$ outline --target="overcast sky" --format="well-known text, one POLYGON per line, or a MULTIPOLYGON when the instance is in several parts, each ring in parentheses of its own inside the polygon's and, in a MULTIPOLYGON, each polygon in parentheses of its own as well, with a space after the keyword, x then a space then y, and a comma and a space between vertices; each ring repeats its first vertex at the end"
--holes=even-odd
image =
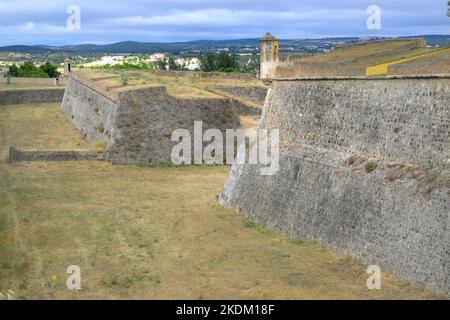
POLYGON ((93 43, 101 44, 127 40, 152 42, 157 41, 167 42, 206 39, 258 38, 268 30, 278 37, 287 39, 314 38, 333 36, 387 36, 433 34, 450 34, 450 18, 446 17, 447 0, 270 0, 121 0, 0 0, 0 45, 25 44, 46 44, 51 45, 93 43), (368 30, 366 23, 369 15, 366 11, 371 4, 381 7, 381 30, 368 30), (69 16, 66 9, 71 5, 79 6, 81 13, 81 28, 70 30, 66 27, 69 16))

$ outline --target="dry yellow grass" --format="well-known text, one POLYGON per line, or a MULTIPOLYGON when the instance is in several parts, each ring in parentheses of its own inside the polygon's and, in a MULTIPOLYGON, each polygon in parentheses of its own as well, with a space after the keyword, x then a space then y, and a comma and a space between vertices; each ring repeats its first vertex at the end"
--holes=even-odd
MULTIPOLYGON (((232 211, 221 208, 216 203, 216 194, 220 192, 229 170, 229 167, 157 167, 113 166, 105 162, 38 162, 9 165, 0 162, 0 291, 14 290, 18 299, 42 299, 175 299, 293 299, 379 299, 430 299, 438 297, 412 287, 387 273, 383 273, 382 290, 369 292, 366 287, 366 268, 345 256, 318 244, 292 240, 259 227, 232 211), (80 265, 82 274, 82 290, 77 293, 65 288, 66 270, 69 265, 80 265)), ((0 152, 4 157, 8 146, 68 149, 88 146, 81 141, 79 135, 59 113, 57 105, 0 106, 0 152)))
POLYGON ((401 40, 389 40, 387 41, 378 41, 354 45, 345 46, 343 50, 338 48, 338 49, 326 54, 313 55, 305 58, 304 61, 326 62, 335 63, 340 63, 350 67, 368 67, 392 61, 400 60, 432 52, 435 49, 429 48, 419 48, 411 50, 405 50, 401 47, 412 41, 401 40))
POLYGON ((244 130, 258 128, 260 124, 260 117, 258 116, 240 116, 240 120, 241 126, 244 130))
POLYGON ((441 55, 446 54, 450 52, 450 48, 443 48, 445 49, 439 48, 441 49, 431 49, 415 50, 413 56, 411 53, 405 56, 404 54, 401 59, 395 60, 393 58, 395 57, 391 57, 392 59, 390 62, 388 62, 368 67, 367 66, 366 72, 366 76, 387 75, 390 66, 416 60, 421 60, 441 55))
MULTIPOLYGON (((67 150, 102 150, 101 144, 95 143, 88 143, 79 132, 74 130, 72 125, 66 115, 59 111, 60 103, 44 103, 42 104, 28 104, 0 106, 1 122, 1 129, 5 140, 9 141, 24 150, 54 150, 58 151, 67 150)), ((0 157, 4 159, 8 150, 5 145, 0 151, 0 157)))
POLYGON ((257 79, 251 80, 228 79, 210 78, 185 77, 163 76, 149 72, 131 71, 117 71, 90 70, 82 69, 79 73, 90 79, 97 79, 96 84, 115 90, 131 89, 136 87, 160 85, 165 86, 169 94, 181 98, 223 98, 223 97, 208 91, 207 87, 213 87, 217 85, 242 86, 257 86, 264 87, 263 83, 257 79))

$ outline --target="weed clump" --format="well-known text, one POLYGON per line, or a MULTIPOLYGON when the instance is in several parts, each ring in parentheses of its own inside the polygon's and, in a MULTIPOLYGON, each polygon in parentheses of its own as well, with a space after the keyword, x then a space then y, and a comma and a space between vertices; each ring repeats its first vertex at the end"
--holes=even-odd
POLYGON ((366 173, 370 173, 377 169, 378 165, 379 164, 373 161, 370 161, 368 162, 364 165, 364 169, 366 173))

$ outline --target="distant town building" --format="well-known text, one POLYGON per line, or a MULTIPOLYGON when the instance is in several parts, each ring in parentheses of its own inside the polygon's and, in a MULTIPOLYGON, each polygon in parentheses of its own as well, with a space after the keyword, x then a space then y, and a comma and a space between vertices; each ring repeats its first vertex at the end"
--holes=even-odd
POLYGON ((101 59, 100 63, 103 65, 108 65, 106 64, 112 65, 120 63, 124 61, 125 59, 125 57, 123 56, 103 56, 101 59))
POLYGON ((175 64, 190 71, 192 71, 199 70, 201 66, 201 63, 199 59, 197 58, 179 58, 175 60, 175 64))
POLYGON ((109 65, 115 65, 123 63, 126 59, 125 56, 121 56, 102 56, 100 60, 94 61, 86 64, 85 66, 88 67, 95 67, 109 65))
POLYGON ((150 55, 148 59, 146 60, 150 62, 155 62, 164 61, 166 58, 166 54, 162 53, 156 53, 151 55, 150 55))

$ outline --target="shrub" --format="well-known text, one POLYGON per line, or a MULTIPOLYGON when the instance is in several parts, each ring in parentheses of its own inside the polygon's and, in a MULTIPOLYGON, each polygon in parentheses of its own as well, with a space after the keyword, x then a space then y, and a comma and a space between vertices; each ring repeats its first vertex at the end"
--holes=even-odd
POLYGON ((46 73, 50 78, 56 78, 60 76, 61 74, 61 73, 57 71, 57 66, 53 65, 48 60, 45 64, 41 65, 39 69, 46 73))
POLYGON ((31 62, 24 62, 19 68, 18 77, 24 77, 43 78, 49 78, 48 74, 43 71, 36 66, 31 62))
POLYGON ((372 172, 378 167, 378 164, 377 163, 373 161, 370 161, 365 164, 364 168, 367 173, 371 173, 372 172))
POLYGON ((212 72, 216 71, 221 72, 239 72, 239 65, 238 61, 236 57, 226 53, 215 54, 209 53, 211 54, 204 55, 200 57, 201 67, 201 71, 206 72, 212 72))
POLYGON ((10 66, 7 75, 13 77, 18 77, 19 73, 19 69, 16 64, 14 64, 10 66))
POLYGON ((56 66, 47 61, 46 63, 42 65, 38 68, 33 62, 26 62, 18 67, 14 64, 10 66, 7 76, 16 77, 20 77, 43 78, 55 78, 61 75, 57 70, 56 66))

